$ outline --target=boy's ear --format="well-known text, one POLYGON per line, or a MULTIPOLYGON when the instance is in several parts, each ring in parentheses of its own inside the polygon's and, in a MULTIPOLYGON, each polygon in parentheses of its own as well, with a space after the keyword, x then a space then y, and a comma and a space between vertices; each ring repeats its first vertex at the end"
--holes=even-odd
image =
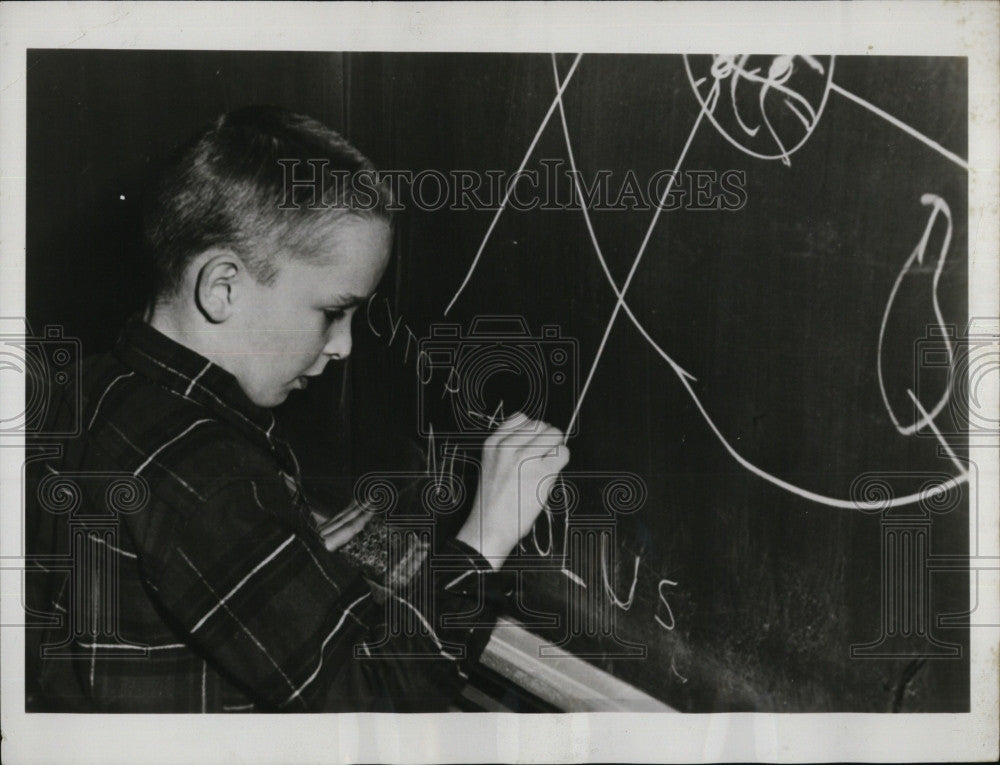
POLYGON ((239 283, 245 276, 245 270, 241 261, 234 253, 227 251, 211 251, 202 258, 196 275, 195 292, 196 303, 200 312, 212 323, 221 323, 228 319, 232 313, 238 294, 239 283))

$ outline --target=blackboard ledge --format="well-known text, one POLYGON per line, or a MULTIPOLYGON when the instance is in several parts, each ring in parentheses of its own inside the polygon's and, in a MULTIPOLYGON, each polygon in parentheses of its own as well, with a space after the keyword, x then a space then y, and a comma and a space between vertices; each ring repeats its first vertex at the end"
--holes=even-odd
POLYGON ((557 647, 526 629, 515 621, 501 617, 481 658, 481 664, 563 712, 679 712, 671 707, 599 668, 557 647), (546 650, 542 658, 542 646, 546 650))

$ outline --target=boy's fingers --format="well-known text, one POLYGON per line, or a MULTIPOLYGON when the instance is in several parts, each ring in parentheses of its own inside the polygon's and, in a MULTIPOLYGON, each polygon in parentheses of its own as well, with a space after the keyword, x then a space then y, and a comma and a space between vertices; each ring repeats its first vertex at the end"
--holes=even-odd
POLYGON ((564 435, 560 429, 554 426, 546 424, 540 429, 531 445, 544 446, 557 446, 563 443, 564 435))
POLYGON ((369 519, 367 515, 363 515, 356 518, 350 522, 323 534, 323 538, 324 544, 328 551, 333 551, 341 547, 346 544, 358 534, 364 527, 369 519))
POLYGON ((556 427, 540 422, 534 422, 532 428, 511 432, 502 439, 500 443, 507 446, 530 447, 545 447, 552 448, 563 443, 563 432, 556 427))
POLYGON ((500 434, 510 432, 521 428, 532 420, 523 412, 516 411, 503 421, 496 427, 495 433, 500 434))
POLYGON ((525 415, 521 415, 519 419, 502 429, 497 428, 498 441, 503 442, 513 438, 518 440, 526 438, 531 438, 537 435, 538 431, 547 425, 537 420, 533 420, 525 415))
POLYGON ((357 524, 363 526, 368 522, 369 517, 365 515, 359 515, 344 520, 337 524, 330 524, 320 529, 320 535, 325 537, 338 532, 344 528, 351 527, 357 524))
POLYGON ((324 534, 335 530, 339 527, 354 520, 359 517, 363 517, 367 520, 366 506, 365 505, 354 502, 335 516, 319 526, 320 532, 324 534))

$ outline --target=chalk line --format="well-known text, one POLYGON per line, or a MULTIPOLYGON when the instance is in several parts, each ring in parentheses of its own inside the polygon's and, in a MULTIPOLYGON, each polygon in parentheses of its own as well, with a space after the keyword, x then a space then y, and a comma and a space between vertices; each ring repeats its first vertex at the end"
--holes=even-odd
POLYGON ((964 159, 895 117, 876 106, 839 86, 835 82, 830 82, 830 89, 864 107, 928 146, 967 171, 969 170, 968 162, 964 159))
POLYGON ((960 461, 935 424, 932 417, 928 414, 923 406, 911 389, 907 389, 907 393, 915 405, 920 411, 926 420, 926 424, 930 427, 937 438, 952 461, 958 468, 961 474, 967 474, 966 468, 960 461))
POLYGON ((947 227, 932 280, 932 301, 934 313, 939 326, 944 330, 945 326, 938 299, 937 292, 952 234, 952 219, 949 206, 943 198, 933 194, 923 194, 920 203, 933 207, 922 237, 898 274, 890 293, 880 327, 877 346, 877 377, 883 403, 896 429, 903 435, 910 435, 925 426, 941 412, 952 392, 954 355, 951 343, 946 332, 942 334, 945 343, 948 359, 948 380, 944 393, 931 412, 921 419, 909 426, 902 426, 897 419, 889 402, 884 382, 882 368, 882 351, 886 326, 895 298, 903 279, 915 262, 922 264, 931 232, 939 212, 943 212, 947 222, 947 227))
POLYGON ((738 463, 755 475, 789 492, 811 501, 837 508, 856 510, 879 510, 911 504, 924 500, 929 496, 933 496, 954 489, 968 481, 968 473, 951 479, 927 490, 895 498, 889 501, 874 501, 866 502, 851 500, 843 500, 819 494, 794 485, 755 466, 738 453, 725 438, 710 417, 695 393, 684 378, 679 378, 704 418, 722 445, 738 463))
POLYGON ((460 286, 444 311, 444 316, 448 314, 469 282, 496 225, 500 217, 504 211, 515 186, 555 109, 557 104, 561 102, 563 92, 568 85, 583 55, 582 53, 576 55, 565 79, 558 88, 556 95, 537 130, 514 176, 514 181, 509 183, 504 197, 491 222, 466 275, 460 286))
MULTIPOLYGON (((610 285, 616 296, 622 299, 622 306, 626 314, 643 337, 672 368, 677 374, 685 376, 692 380, 697 379, 680 366, 650 335, 625 302, 612 276, 605 260, 590 217, 587 208, 581 204, 580 209, 583 214, 590 238, 599 262, 610 285)), ((567 123, 563 106, 560 99, 559 108, 562 128, 569 161, 573 172, 573 179, 578 198, 583 199, 583 195, 571 142, 569 136, 567 123)), ((558 72, 553 55, 554 76, 559 87, 558 72)))
MULTIPOLYGON (((676 166, 660 198, 655 212, 624 283, 620 291, 616 289, 617 298, 615 307, 610 318, 585 382, 575 406, 564 436, 564 444, 572 431, 584 400, 619 312, 624 304, 624 298, 636 273, 654 229, 664 208, 663 204, 670 192, 699 126, 709 107, 703 102, 696 120, 682 150, 676 166)), ((717 83, 713 88, 713 92, 718 92, 717 83)), ((561 103, 561 92, 557 97, 557 101, 561 103)))

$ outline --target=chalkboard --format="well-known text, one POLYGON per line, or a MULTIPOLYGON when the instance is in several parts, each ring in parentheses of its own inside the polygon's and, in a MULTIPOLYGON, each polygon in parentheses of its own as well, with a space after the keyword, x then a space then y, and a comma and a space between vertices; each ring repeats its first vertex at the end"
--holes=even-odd
POLYGON ((570 432, 572 463, 547 512, 511 564, 525 570, 513 616, 552 642, 684 710, 960 711, 968 708, 968 573, 934 563, 968 554, 968 479, 964 459, 962 340, 967 333, 966 65, 964 59, 864 57, 354 54, 350 58, 350 135, 383 169, 438 172, 403 192, 396 267, 358 323, 353 369, 356 431, 390 421, 433 453, 436 469, 474 470, 475 432, 498 407, 528 409, 570 432), (524 170, 504 208, 502 193, 481 209, 434 208, 440 186, 454 193, 463 175, 502 171, 505 185, 524 170), (677 174, 658 214, 655 205, 676 169, 677 174))
MULTIPOLYGON (((977 337, 968 313, 967 76, 965 59, 804 56, 297 53, 69 50, 28 52, 27 298, 31 325, 59 324, 91 354, 108 348, 126 315, 142 304, 144 272, 136 258, 138 197, 146 172, 175 144, 216 114, 249 103, 271 102, 313 115, 342 131, 379 166, 423 184, 401 187, 393 263, 374 297, 356 316, 354 355, 283 409, 313 489, 334 499, 352 493, 357 478, 379 471, 453 473, 472 487, 477 449, 496 407, 525 408, 568 431, 573 461, 539 523, 509 564, 523 572, 510 615, 551 643, 684 711, 961 711, 969 709, 969 504, 967 356, 977 337), (476 178, 485 179, 475 205, 435 199, 476 178), (448 378, 459 359, 465 374, 448 378)), ((457 511, 439 519, 444 534, 462 520, 457 511)))

